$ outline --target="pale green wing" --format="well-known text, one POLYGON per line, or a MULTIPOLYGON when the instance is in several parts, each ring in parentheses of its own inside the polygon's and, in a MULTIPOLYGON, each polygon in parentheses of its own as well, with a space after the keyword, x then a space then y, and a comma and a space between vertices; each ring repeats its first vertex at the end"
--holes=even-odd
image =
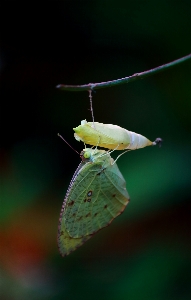
POLYGON ((79 247, 85 242, 92 237, 90 236, 92 235, 79 238, 72 238, 68 233, 66 229, 65 224, 63 217, 63 216, 68 198, 72 189, 73 189, 73 185, 80 172, 81 168, 85 165, 85 162, 81 162, 74 174, 71 181, 66 194, 62 207, 59 220, 58 231, 57 239, 58 245, 59 250, 62 256, 65 256, 69 254, 73 251, 77 249, 79 247))
POLYGON ((125 208, 130 199, 126 189, 126 184, 124 179, 116 164, 112 165, 113 160, 107 152, 103 150, 94 150, 85 148, 91 153, 90 158, 84 160, 79 166, 74 174, 65 197, 60 215, 58 231, 58 245, 60 252, 63 256, 67 255, 83 244, 86 241, 91 238, 92 235, 102 228, 110 224, 125 208))
POLYGON ((87 163, 81 170, 68 198, 68 199, 63 217, 64 219, 66 228, 70 236, 74 238, 80 238, 95 233, 102 228, 106 226, 124 210, 129 200, 128 193, 124 187, 125 181, 116 164, 110 165, 113 161, 108 153, 100 158, 99 156, 93 163, 87 163))
POLYGON ((106 176, 111 183, 111 184, 115 186, 115 188, 119 190, 119 191, 125 198, 129 199, 129 197, 128 193, 126 189, 126 182, 116 163, 115 163, 107 168, 106 167, 105 174, 106 176))
POLYGON ((119 215, 123 212, 125 208, 129 201, 129 196, 126 189, 121 192, 120 188, 116 187, 115 183, 118 185, 125 183, 118 175, 113 172, 107 172, 106 168, 100 175, 100 190, 99 197, 96 202, 92 206, 92 211, 93 217, 86 221, 90 232, 92 229, 94 233, 103 228, 107 226, 119 215))
POLYGON ((80 238, 72 238, 68 233, 66 229, 65 224, 64 222, 60 222, 58 233, 58 247, 60 252, 62 256, 65 256, 69 254, 75 250, 79 247, 89 239, 91 238, 91 235, 80 238))

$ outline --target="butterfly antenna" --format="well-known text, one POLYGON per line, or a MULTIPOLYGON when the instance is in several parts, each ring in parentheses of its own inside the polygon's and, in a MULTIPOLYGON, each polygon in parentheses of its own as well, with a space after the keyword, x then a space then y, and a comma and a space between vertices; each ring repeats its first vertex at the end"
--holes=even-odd
POLYGON ((77 153, 77 150, 74 149, 62 136, 58 133, 57 135, 71 148, 72 149, 79 155, 80 155, 78 151, 77 153))
POLYGON ((90 88, 89 93, 90 105, 90 109, 92 116, 93 126, 95 129, 94 120, 93 108, 92 101, 92 91, 90 88))

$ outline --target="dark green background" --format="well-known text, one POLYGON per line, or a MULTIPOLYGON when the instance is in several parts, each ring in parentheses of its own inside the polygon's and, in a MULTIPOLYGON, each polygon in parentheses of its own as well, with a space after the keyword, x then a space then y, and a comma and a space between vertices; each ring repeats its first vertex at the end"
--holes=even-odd
MULTIPOLYGON (((1 172, 0 241, 1 287, 2 299, 82 299, 179 300, 191 299, 190 271, 191 267, 190 219, 191 161, 190 157, 191 101, 191 60, 156 75, 124 85, 98 90, 93 96, 93 102, 95 121, 116 124, 141 134, 153 140, 157 137, 162 137, 164 141, 162 148, 150 147, 123 155, 118 161, 118 165, 127 182, 127 187, 131 200, 124 213, 107 228, 103 230, 76 251, 64 258, 59 255, 56 240, 58 220, 62 202, 71 178, 81 159, 63 142, 56 136, 58 131, 78 151, 83 150, 83 144, 76 141, 73 136, 73 127, 77 127, 84 118, 91 122, 88 92, 66 92, 55 89, 56 84, 80 84, 117 79, 150 69, 174 60, 191 53, 191 1, 74 1, 65 1, 28 2, 6 1, 1 5, 1 50, 0 67, 1 89, 1 137, 0 164, 1 172)), ((116 157, 119 152, 115 151, 111 156, 116 157)))

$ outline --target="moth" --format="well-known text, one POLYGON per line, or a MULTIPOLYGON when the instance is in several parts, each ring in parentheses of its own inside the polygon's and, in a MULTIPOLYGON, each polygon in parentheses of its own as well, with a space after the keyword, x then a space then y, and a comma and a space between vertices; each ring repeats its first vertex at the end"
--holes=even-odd
POLYGON ((93 236, 97 232, 111 223, 116 217, 122 213, 129 202, 130 198, 126 188, 126 182, 116 163, 107 151, 95 149, 86 148, 80 154, 82 161, 76 170, 73 176, 67 191, 62 207, 59 220, 58 233, 57 237, 59 250, 62 256, 66 256, 75 250, 93 236))

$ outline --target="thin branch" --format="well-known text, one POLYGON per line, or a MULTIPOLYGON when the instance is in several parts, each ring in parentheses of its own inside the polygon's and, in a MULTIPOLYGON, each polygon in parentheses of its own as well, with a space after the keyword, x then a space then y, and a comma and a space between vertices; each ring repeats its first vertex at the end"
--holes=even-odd
POLYGON ((86 91, 98 89, 115 86, 116 85, 127 83, 140 79, 142 79, 146 77, 154 74, 176 65, 185 61, 189 59, 191 59, 191 54, 188 55, 183 57, 179 59, 175 60, 171 62, 155 68, 139 73, 134 74, 128 77, 126 77, 119 79, 105 82, 97 83, 92 83, 81 85, 67 85, 61 84, 56 86, 56 88, 58 88, 62 90, 75 91, 86 91))

